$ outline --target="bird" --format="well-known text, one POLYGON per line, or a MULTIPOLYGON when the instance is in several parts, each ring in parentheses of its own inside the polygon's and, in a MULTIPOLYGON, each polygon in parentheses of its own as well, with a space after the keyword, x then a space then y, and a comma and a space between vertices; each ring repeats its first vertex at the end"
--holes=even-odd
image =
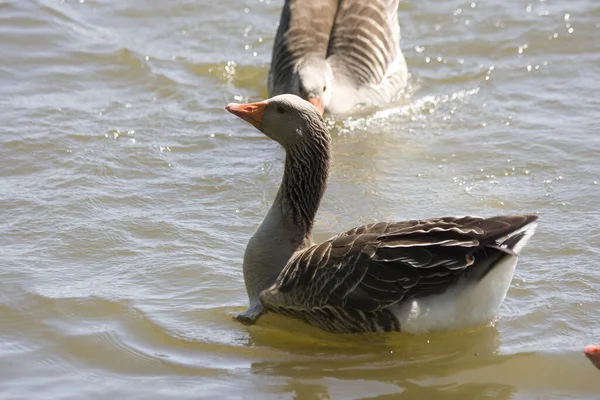
POLYGON ((399 0, 285 0, 272 50, 272 58, 268 79, 269 97, 281 94, 295 94, 312 103, 321 113, 350 114, 358 105, 373 107, 384 105, 397 100, 407 83, 408 73, 406 61, 400 47, 400 29, 397 14, 399 0))
POLYGON ((320 113, 312 104, 294 95, 288 94, 249 104, 229 103, 226 110, 251 124, 269 138, 279 143, 286 152, 282 181, 274 201, 262 222, 248 242, 243 259, 243 276, 249 300, 249 308, 233 317, 246 325, 253 325, 266 312, 297 319, 326 331, 336 333, 357 333, 397 331, 419 333, 460 329, 493 320, 508 291, 520 252, 534 233, 537 224, 535 215, 509 215, 484 218, 471 216, 434 218, 396 222, 380 222, 352 228, 321 243, 314 243, 312 233, 315 217, 326 188, 331 158, 331 139, 320 113))
POLYGON ((600 346, 594 345, 589 345, 585 347, 584 352, 586 356, 592 363, 596 368, 600 369, 600 346))

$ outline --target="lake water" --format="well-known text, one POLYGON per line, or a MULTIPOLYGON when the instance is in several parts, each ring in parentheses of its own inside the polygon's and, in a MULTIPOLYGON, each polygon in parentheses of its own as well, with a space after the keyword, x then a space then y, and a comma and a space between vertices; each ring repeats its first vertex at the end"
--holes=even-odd
POLYGON ((496 324, 442 334, 333 335, 271 315, 252 328, 237 324, 230 316, 247 305, 241 266, 245 245, 267 211, 279 185, 284 155, 279 146, 224 110, 226 103, 264 99, 270 54, 282 1, 256 0, 189 1, 25 0, 0 2, 0 399, 187 399, 210 398, 287 399, 439 398, 450 399, 594 399, 600 397, 600 374, 581 353, 586 344, 600 343, 600 36, 600 3, 593 0, 556 1, 403 1, 399 10, 405 55, 412 75, 404 102, 376 113, 329 121, 333 138, 334 158, 331 180, 315 226, 318 240, 367 222, 469 214, 539 213, 538 231, 524 251, 496 324))

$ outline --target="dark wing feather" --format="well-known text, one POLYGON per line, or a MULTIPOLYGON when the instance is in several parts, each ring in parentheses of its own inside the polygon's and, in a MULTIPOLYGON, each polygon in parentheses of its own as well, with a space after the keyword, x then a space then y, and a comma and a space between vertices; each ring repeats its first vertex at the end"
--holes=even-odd
POLYGON ((381 83, 389 68, 399 55, 400 29, 397 16, 399 0, 375 0, 371 1, 357 0, 341 0, 332 33, 327 56, 333 56, 332 67, 338 72, 345 72, 347 76, 353 78, 357 85, 376 84, 381 83), (341 67, 346 71, 340 71, 341 67))
POLYGON ((281 13, 280 22, 273 46, 272 60, 269 75, 269 89, 272 96, 291 90, 285 86, 291 81, 294 68, 299 59, 310 54, 325 59, 336 12, 339 0, 286 0, 281 13))
POLYGON ((456 218, 452 217, 368 225, 352 229, 295 255, 281 273, 275 285, 262 293, 261 300, 269 309, 269 303, 301 309, 308 309, 329 306, 341 308, 351 308, 366 312, 378 310, 407 299, 441 293, 462 277, 481 279, 501 257, 512 252, 505 246, 513 239, 497 242, 536 220, 535 216, 503 216, 484 219, 473 217, 456 218))

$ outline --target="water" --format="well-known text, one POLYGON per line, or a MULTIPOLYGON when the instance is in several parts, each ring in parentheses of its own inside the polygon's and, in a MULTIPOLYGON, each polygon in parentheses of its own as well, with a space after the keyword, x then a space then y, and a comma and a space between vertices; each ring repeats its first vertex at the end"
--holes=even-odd
POLYGON ((356 225, 374 221, 467 214, 540 213, 540 227, 523 254, 499 319, 494 325, 435 335, 335 336, 271 315, 249 329, 231 320, 231 315, 247 305, 240 264, 246 243, 266 212, 279 184, 284 154, 278 146, 224 110, 226 102, 264 99, 270 52, 282 1, 257 0, 189 1, 18 1, 0 3, 0 399, 165 399, 230 398, 291 399, 428 398, 477 399, 597 398, 600 391, 599 373, 581 353, 585 344, 600 343, 600 228, 600 136, 598 130, 600 75, 600 5, 591 0, 566 1, 402 2, 399 12, 405 53, 412 76, 404 103, 376 113, 330 122, 335 156, 330 184, 318 216, 316 237, 320 240, 356 225))

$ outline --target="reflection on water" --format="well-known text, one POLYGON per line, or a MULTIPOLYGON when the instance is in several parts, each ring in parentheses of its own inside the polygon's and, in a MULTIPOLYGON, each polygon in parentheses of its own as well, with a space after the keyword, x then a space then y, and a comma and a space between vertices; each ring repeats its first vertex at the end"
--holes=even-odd
POLYGON ((595 262, 599 255, 600 136, 596 135, 599 81, 598 3, 588 0, 572 2, 401 2, 399 15, 411 78, 404 98, 397 104, 340 119, 328 118, 335 152, 331 177, 317 220, 315 238, 321 240, 366 222, 468 214, 539 213, 540 227, 521 257, 513 282, 496 324, 457 332, 418 336, 403 334, 352 336, 326 334, 298 322, 268 315, 257 326, 245 327, 230 318, 247 303, 240 266, 246 243, 266 213, 280 182, 284 156, 279 146, 225 112, 225 103, 264 99, 272 44, 282 1, 254 0, 212 2, 40 1, 0 3, 0 121, 0 361, 0 398, 275 398, 528 398, 597 398, 600 391, 598 372, 581 353, 585 345, 599 342, 600 272, 595 262))

